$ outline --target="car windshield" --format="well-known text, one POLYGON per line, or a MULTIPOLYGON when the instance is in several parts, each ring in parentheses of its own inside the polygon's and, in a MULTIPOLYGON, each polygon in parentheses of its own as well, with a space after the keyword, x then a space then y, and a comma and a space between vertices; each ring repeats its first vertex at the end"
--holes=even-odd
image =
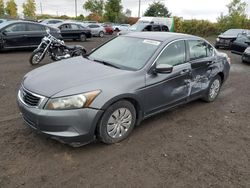
POLYGON ((128 29, 131 31, 142 31, 145 27, 147 24, 138 23, 133 25, 128 29))
POLYGON ((10 22, 6 21, 7 22, 2 22, 0 25, 0 29, 1 29, 8 25, 10 22))
POLYGON ((240 33, 243 33, 244 30, 240 29, 232 29, 228 30, 222 34, 225 35, 230 36, 231 35, 236 36, 240 33))
POLYGON ((144 39, 125 36, 121 36, 112 40, 99 48, 88 56, 89 59, 95 61, 111 64, 112 65, 118 67, 122 69, 131 70, 138 70, 142 68, 153 54, 161 43, 161 42, 153 40, 144 39))

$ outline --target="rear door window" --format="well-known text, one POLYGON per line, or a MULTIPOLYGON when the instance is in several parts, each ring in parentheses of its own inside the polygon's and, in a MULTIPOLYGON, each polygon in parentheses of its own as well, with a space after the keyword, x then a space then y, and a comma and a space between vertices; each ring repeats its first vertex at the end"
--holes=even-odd
POLYGON ((75 24, 71 24, 72 31, 73 30, 79 30, 79 26, 75 24))
POLYGON ((34 31, 41 32, 46 30, 44 26, 36 24, 27 24, 27 30, 30 31, 34 31))
POLYGON ((69 24, 62 24, 64 25, 60 26, 60 29, 63 30, 70 30, 71 29, 71 25, 69 24))
POLYGON ((100 26, 96 25, 90 25, 87 27, 92 28, 98 28, 100 26))
POLYGON ((213 56, 214 49, 213 48, 211 45, 202 40, 191 40, 189 41, 188 42, 190 55, 190 59, 191 61, 193 60, 200 59, 208 57, 213 56))

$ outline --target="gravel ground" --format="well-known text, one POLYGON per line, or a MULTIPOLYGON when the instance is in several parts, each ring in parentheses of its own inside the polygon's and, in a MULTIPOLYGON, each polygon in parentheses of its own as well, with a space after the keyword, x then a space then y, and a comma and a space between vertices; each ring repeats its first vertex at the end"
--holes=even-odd
MULTIPOLYGON (((97 142, 78 148, 72 148, 35 133, 25 125, 20 117, 16 102, 17 91, 23 76, 35 67, 29 66, 28 59, 31 51, 0 52, 0 188, 25 187, 130 187, 223 187, 227 188, 250 187, 250 83, 250 65, 242 64, 240 57, 227 52, 231 58, 232 64, 230 78, 223 87, 221 93, 216 101, 210 104, 200 101, 196 101, 155 116, 144 121, 141 126, 137 127, 129 138, 118 144, 108 146, 97 142)), ((83 43, 78 42, 90 50, 111 37, 107 36, 103 39, 95 38, 83 43)), ((51 62, 47 59, 43 65, 51 62)))

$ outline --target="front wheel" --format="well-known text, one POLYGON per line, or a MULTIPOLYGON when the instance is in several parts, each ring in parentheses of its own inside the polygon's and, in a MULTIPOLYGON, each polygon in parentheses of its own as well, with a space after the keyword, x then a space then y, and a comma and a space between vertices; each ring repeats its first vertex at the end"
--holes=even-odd
POLYGON ((84 48, 80 48, 82 49, 78 49, 77 52, 76 50, 72 57, 81 56, 83 56, 83 58, 86 54, 87 53, 85 49, 84 48))
POLYGON ((133 129, 135 125, 136 119, 136 111, 134 107, 129 101, 124 100, 116 102, 112 105, 105 111, 103 116, 101 119, 97 128, 97 135, 98 139, 104 143, 109 144, 111 144, 119 142, 123 140, 130 134, 133 129))
POLYGON ((216 76, 210 81, 209 86, 203 99, 204 101, 209 102, 213 102, 217 97, 220 91, 222 82, 221 77, 218 75, 216 76))
POLYGON ((31 65, 37 65, 43 60, 45 55, 43 55, 43 51, 45 50, 42 49, 37 49, 33 51, 30 57, 29 61, 31 65))

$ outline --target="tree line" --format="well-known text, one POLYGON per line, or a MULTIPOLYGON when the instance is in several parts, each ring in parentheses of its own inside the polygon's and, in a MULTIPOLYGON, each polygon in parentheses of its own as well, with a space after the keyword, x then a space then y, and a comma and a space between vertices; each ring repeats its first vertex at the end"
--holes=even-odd
MULTIPOLYGON (((15 0, 8 0, 5 5, 3 0, 0 0, 0 17, 17 18, 18 18, 18 12, 17 3, 16 5, 15 0)), ((24 2, 23 5, 23 13, 25 17, 33 19, 36 17, 36 5, 35 0, 26 0, 25 4, 24 2)))
MULTIPOLYGON (((175 25, 175 31, 178 32, 192 34, 201 36, 205 36, 214 35, 223 32, 228 29, 233 28, 241 28, 250 29, 250 21, 246 13, 247 7, 247 3, 240 0, 231 0, 231 3, 227 4, 228 12, 226 15, 221 14, 217 19, 217 23, 213 23, 207 20, 184 20, 178 17, 174 17, 175 25)), ((131 10, 127 9, 124 11, 121 0, 88 0, 82 5, 83 9, 88 11, 89 15, 85 17, 82 14, 75 18, 69 17, 65 15, 57 17, 49 15, 36 15, 36 5, 35 0, 26 0, 23 4, 23 13, 25 18, 32 19, 44 19, 53 17, 56 18, 66 19, 89 20, 101 22, 126 23, 133 24, 139 19, 135 17, 131 17, 131 10)), ((145 11, 144 16, 163 17, 170 17, 171 13, 165 5, 165 4, 159 1, 155 1, 149 5, 148 9, 145 11)), ((12 18, 17 18, 17 5, 14 0, 8 0, 5 5, 3 0, 0 0, 0 17, 6 16, 12 18)))

